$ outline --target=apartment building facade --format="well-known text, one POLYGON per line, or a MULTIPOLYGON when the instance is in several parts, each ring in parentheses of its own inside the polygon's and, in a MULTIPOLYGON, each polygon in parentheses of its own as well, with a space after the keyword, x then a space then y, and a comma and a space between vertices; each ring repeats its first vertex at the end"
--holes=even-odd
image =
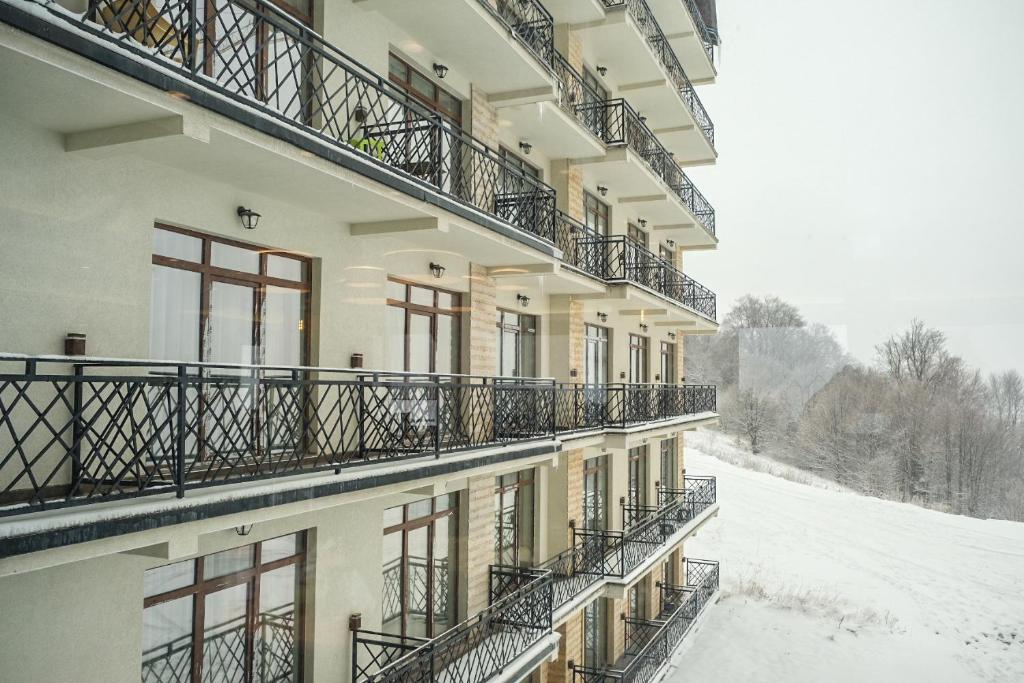
POLYGON ((684 542, 718 511, 715 480, 685 470, 685 432, 716 422, 715 388, 684 382, 685 337, 717 330, 714 293, 683 273, 685 253, 717 247, 714 210, 682 169, 715 162, 714 127, 693 86, 715 81, 715 2, 703 0, 0 0, 0 311, 0 678, 6 681, 545 681, 654 680, 718 592, 718 564, 686 555, 684 542))

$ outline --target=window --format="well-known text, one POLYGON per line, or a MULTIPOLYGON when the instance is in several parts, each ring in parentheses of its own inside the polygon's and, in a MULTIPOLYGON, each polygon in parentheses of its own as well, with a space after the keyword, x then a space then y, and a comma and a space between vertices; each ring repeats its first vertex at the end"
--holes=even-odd
POLYGON ((607 476, 607 456, 599 456, 584 460, 583 518, 583 528, 590 530, 602 530, 606 528, 606 505, 608 481, 607 476))
POLYGON ((308 348, 307 327, 311 263, 309 259, 289 252, 259 247, 189 231, 158 225, 154 231, 150 326, 150 357, 163 360, 280 365, 292 366, 305 364, 308 348))
POLYGON ((675 438, 663 440, 660 445, 660 475, 659 482, 661 490, 676 489, 676 442, 675 438))
POLYGON ((634 620, 646 619, 647 613, 646 600, 647 596, 648 584, 650 577, 646 577, 642 582, 636 584, 629 589, 628 600, 629 617, 634 620))
POLYGON ((667 557, 662 564, 662 569, 663 583, 672 586, 677 585, 675 568, 677 563, 674 560, 674 553, 667 557))
POLYGON ((518 170, 524 175, 540 180, 542 179, 541 170, 526 161, 526 160, 502 146, 500 149, 500 156, 512 166, 518 170))
POLYGON ((606 664, 606 638, 605 634, 606 624, 606 607, 603 599, 596 599, 586 606, 584 613, 583 635, 582 633, 583 644, 584 668, 600 668, 606 664))
POLYGON ((597 235, 605 236, 609 234, 609 209, 608 205, 602 202, 594 195, 584 191, 584 223, 586 228, 591 232, 597 235))
POLYGON ((662 259, 671 265, 675 266, 675 256, 673 250, 662 242, 659 246, 659 255, 661 259, 662 259))
POLYGON ((449 374, 458 373, 460 365, 460 318, 459 313, 460 297, 458 293, 428 287, 391 278, 388 283, 388 294, 387 329, 391 343, 388 369, 407 372, 449 374))
POLYGON ((585 325, 586 360, 585 377, 585 384, 607 384, 609 371, 609 351, 608 346, 609 330, 603 327, 591 325, 585 325))
POLYGON ((649 380, 649 338, 640 335, 629 334, 629 383, 647 383, 649 380))
POLYGON ((450 494, 430 499, 425 499, 386 510, 384 515, 382 628, 385 633, 429 639, 442 633, 456 624, 456 590, 458 529, 457 508, 457 494, 450 494))
POLYGON ((391 81, 399 85, 416 99, 429 108, 442 114, 458 127, 462 127, 462 102, 460 98, 437 85, 428 77, 392 52, 389 56, 389 77, 391 81))
POLYGON ((646 466, 647 458, 647 446, 639 446, 628 450, 628 477, 627 506, 636 508, 647 504, 646 489, 647 470, 646 466))
POLYGON ((511 566, 531 566, 533 562, 534 518, 534 482, 532 469, 498 477, 496 481, 495 498, 495 529, 496 535, 495 564, 511 566))
POLYGON ((661 342, 660 347, 660 378, 663 384, 676 384, 676 344, 667 342, 661 342))
POLYGON ((600 101, 607 101, 610 97, 608 89, 604 86, 602 81, 588 68, 584 68, 583 73, 584 86, 600 101))
POLYGON ((596 133, 599 137, 604 138, 609 127, 607 113, 604 103, 608 101, 610 97, 609 91, 592 71, 585 68, 583 72, 583 101, 580 110, 583 115, 584 124, 596 133))
POLYGON ((299 681, 301 676, 302 632, 302 600, 305 566, 305 533, 296 533, 149 570, 144 574, 142 680, 207 681, 299 681))
POLYGON ((630 222, 627 227, 627 233, 630 238, 641 244, 644 248, 648 248, 649 242, 648 233, 630 222))
POLYGON ((535 377, 537 373, 536 362, 536 332, 537 320, 535 316, 499 310, 497 328, 497 346, 499 365, 499 375, 507 377, 535 377))

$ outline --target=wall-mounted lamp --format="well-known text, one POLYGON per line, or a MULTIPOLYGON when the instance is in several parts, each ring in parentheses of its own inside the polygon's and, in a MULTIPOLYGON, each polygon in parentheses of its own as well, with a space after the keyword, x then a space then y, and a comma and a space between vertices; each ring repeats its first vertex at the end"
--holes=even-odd
POLYGON ((639 326, 641 330, 646 332, 648 329, 648 324, 646 323, 640 323, 639 326))
POLYGON ((516 298, 519 305, 524 308, 528 307, 530 302, 530 297, 522 294, 517 294, 516 298))
POLYGON ((608 188, 606 186, 602 186, 598 185, 597 189, 599 193, 602 197, 606 196, 608 192, 608 188))
POLYGON ((626 374, 624 371, 620 371, 620 376, 619 374, 620 379, 626 379, 626 374))
POLYGON ((578 376, 578 371, 574 368, 570 370, 569 375, 574 378, 578 376))
POLYGON ((670 239, 665 241, 667 242, 666 243, 670 248, 675 247, 675 241, 670 239))
POLYGON ((639 115, 639 119, 642 123, 646 123, 647 119, 648 118, 644 115, 639 115))
POLYGON ((661 378, 659 373, 656 373, 654 377, 655 381, 660 381, 661 378))
POLYGON ((362 123, 366 120, 367 114, 366 108, 362 104, 358 104, 353 111, 353 116, 354 120, 358 123, 362 123))
POLYGON ((596 68, 598 72, 602 77, 606 76, 608 69, 607 67, 599 65, 596 68))
POLYGON ((250 524, 244 525, 245 524, 234 527, 236 534, 240 536, 247 536, 251 531, 254 525, 250 524))
POLYGON ((449 67, 443 64, 439 63, 433 63, 433 70, 439 79, 444 79, 449 71, 449 67))
POLYGON ((677 333, 669 331, 668 334, 669 338, 675 340, 676 338, 676 334, 677 333))
POLYGON ((437 263, 431 262, 429 266, 431 272, 435 278, 440 279, 443 275, 445 271, 445 267, 437 263))
POLYGON ((251 230, 256 228, 261 217, 261 214, 242 206, 238 206, 236 212, 240 219, 244 229, 251 230))
POLYGON ((647 224, 647 220, 643 218, 639 218, 638 221, 640 227, 645 228, 647 224))
POLYGON ((601 312, 597 312, 597 316, 600 321, 602 322, 606 322, 608 317, 609 316, 605 313, 601 312))
POLYGON ((524 141, 520 141, 518 144, 520 150, 522 150, 525 155, 529 155, 532 150, 532 145, 528 142, 524 141))

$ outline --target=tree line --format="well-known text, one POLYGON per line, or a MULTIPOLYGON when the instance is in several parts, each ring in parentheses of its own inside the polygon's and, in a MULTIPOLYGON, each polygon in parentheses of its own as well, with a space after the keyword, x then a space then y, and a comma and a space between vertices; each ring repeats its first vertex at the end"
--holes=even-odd
POLYGON ((1015 370, 985 376, 949 351, 945 334, 917 320, 876 347, 876 363, 867 366, 848 357, 828 327, 808 323, 795 307, 776 298, 743 296, 725 318, 718 335, 688 339, 685 357, 687 380, 718 384, 721 428, 743 440, 757 454, 768 448, 774 456, 869 495, 915 503, 962 514, 1024 521, 1024 378, 1015 370))

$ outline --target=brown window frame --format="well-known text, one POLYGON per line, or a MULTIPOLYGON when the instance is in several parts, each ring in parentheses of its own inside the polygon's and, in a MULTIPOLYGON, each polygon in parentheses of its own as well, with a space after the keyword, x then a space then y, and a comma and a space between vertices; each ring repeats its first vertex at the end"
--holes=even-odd
POLYGON ((308 363, 311 342, 308 323, 311 312, 312 270, 312 258, 286 250, 255 245, 194 230, 182 228, 158 222, 154 224, 154 229, 177 233, 202 240, 202 254, 200 262, 184 260, 155 254, 150 255, 152 265, 200 273, 200 313, 197 357, 200 362, 208 362, 206 339, 208 331, 212 286, 214 282, 226 282, 254 287, 252 344, 255 357, 251 360, 255 365, 260 362, 264 345, 261 315, 266 302, 266 288, 270 286, 296 290, 302 292, 302 319, 304 326, 300 365, 308 363), (212 247, 214 242, 260 253, 258 274, 232 270, 212 265, 212 247), (302 282, 277 278, 267 275, 268 259, 269 254, 298 261, 304 266, 302 282))
POLYGON ((629 383, 634 384, 645 384, 649 382, 650 376, 650 338, 646 336, 630 333, 628 339, 629 361, 629 383), (640 378, 634 378, 634 358, 639 360, 642 367, 637 369, 642 371, 640 378))
MULTIPOLYGON (((437 522, 452 516, 458 521, 459 507, 457 494, 444 494, 452 504, 446 508, 438 510, 438 497, 431 498, 431 513, 415 517, 410 517, 411 507, 423 501, 416 501, 402 505, 402 522, 383 528, 382 536, 397 533, 402 533, 402 563, 403 573, 400 577, 399 598, 401 611, 401 636, 408 636, 407 624, 408 606, 404 570, 408 566, 409 550, 409 532, 425 527, 429 527, 427 538, 427 572, 426 585, 432 588, 436 585, 433 566, 435 533, 434 529, 437 522)), ((430 590, 427 595, 426 618, 425 619, 427 638, 431 638, 441 634, 434 634, 434 591, 430 590)), ((449 592, 449 599, 454 601, 454 612, 458 615, 458 565, 449 558, 449 575, 454 579, 449 592)), ((455 619, 449 628, 455 627, 455 619)))
POLYGON ((500 308, 497 309, 498 317, 496 324, 498 335, 497 351, 499 376, 536 377, 537 373, 537 363, 539 316, 521 313, 517 311, 500 308), (516 366, 517 374, 510 375, 502 370, 503 348, 503 332, 514 332, 516 339, 516 366), (530 335, 533 339, 533 368, 524 368, 523 349, 523 340, 530 335), (505 322, 505 315, 514 315, 519 317, 519 324, 515 325, 505 322), (532 326, 523 323, 524 318, 532 320, 532 326))
POLYGON ((457 127, 461 129, 463 125, 463 101, 461 97, 449 90, 440 86, 424 71, 411 64, 408 60, 392 51, 389 54, 389 63, 388 74, 389 80, 399 86, 406 93, 429 109, 442 115, 457 127), (414 72, 433 86, 434 92, 432 97, 427 97, 416 89, 413 85, 411 76, 414 72), (459 111, 454 111, 442 105, 440 96, 442 92, 459 103, 459 111), (403 78, 393 72, 391 65, 391 59, 399 63, 405 68, 405 77, 403 78))
POLYGON ((595 235, 604 236, 608 236, 610 229, 610 209, 609 205, 602 201, 595 195, 584 190, 583 197, 584 219, 583 223, 588 232, 595 235), (592 213, 596 217, 593 226, 590 219, 592 213))
POLYGON ((648 448, 646 444, 628 449, 627 455, 627 495, 626 502, 627 506, 634 507, 642 506, 647 504, 647 488, 646 484, 648 459, 648 448))
POLYGON ((403 336, 403 371, 408 371, 410 364, 410 354, 409 333, 412 313, 430 316, 431 355, 429 372, 434 373, 436 369, 437 353, 437 328, 438 316, 443 315, 454 317, 457 322, 457 339, 459 343, 459 352, 456 356, 458 367, 453 367, 450 374, 459 374, 462 362, 461 354, 462 350, 461 336, 463 323, 462 316, 462 294, 456 291, 435 287, 418 282, 389 276, 388 282, 405 286, 405 300, 399 300, 388 296, 385 303, 389 306, 405 309, 403 336), (411 287, 433 291, 433 306, 428 306, 411 302, 411 287), (452 296, 452 308, 440 307, 439 297, 441 293, 452 296))
POLYGON ((627 224, 627 236, 629 237, 646 249, 649 249, 649 233, 631 222, 627 224))
MULTIPOLYGON (((510 484, 500 484, 502 477, 496 478, 495 494, 499 511, 504 510, 504 500, 507 494, 514 495, 514 521, 512 525, 512 566, 520 566, 520 558, 519 553, 521 530, 519 526, 519 510, 523 500, 522 489, 527 486, 533 487, 535 482, 533 469, 516 472, 516 481, 510 484)), ((504 550, 502 543, 503 536, 502 532, 505 527, 503 516, 498 513, 495 531, 496 535, 495 564, 505 564, 501 561, 504 550)), ((536 514, 535 489, 531 489, 531 494, 529 504, 533 509, 532 519, 536 514)))
POLYGON ((303 680, 304 654, 304 632, 308 538, 305 530, 286 535, 297 535, 299 551, 295 554, 266 563, 261 562, 262 544, 277 537, 224 550, 253 547, 253 559, 252 566, 239 571, 209 579, 204 578, 204 560, 215 553, 194 557, 193 582, 189 585, 143 598, 143 609, 190 596, 193 598, 192 618, 192 654, 190 670, 193 681, 202 681, 205 604, 206 596, 225 589, 252 582, 246 609, 246 665, 247 679, 252 680, 254 656, 255 621, 252 617, 252 609, 258 609, 261 577, 265 574, 289 565, 296 565, 299 582, 298 598, 295 611, 299 645, 296 666, 297 680, 303 680))
POLYGON ((676 384, 675 376, 676 374, 676 343, 661 341, 660 344, 660 351, 659 356, 660 360, 659 367, 659 372, 662 384, 676 384))
POLYGON ((583 529, 606 529, 608 524, 608 503, 607 499, 609 490, 608 471, 608 455, 599 455, 583 460, 583 497, 581 509, 584 519, 580 521, 583 529), (595 514, 594 520, 601 523, 593 527, 588 525, 588 506, 587 485, 593 475, 596 488, 594 497, 596 501, 598 492, 603 497, 598 501, 599 507, 592 507, 595 514))

